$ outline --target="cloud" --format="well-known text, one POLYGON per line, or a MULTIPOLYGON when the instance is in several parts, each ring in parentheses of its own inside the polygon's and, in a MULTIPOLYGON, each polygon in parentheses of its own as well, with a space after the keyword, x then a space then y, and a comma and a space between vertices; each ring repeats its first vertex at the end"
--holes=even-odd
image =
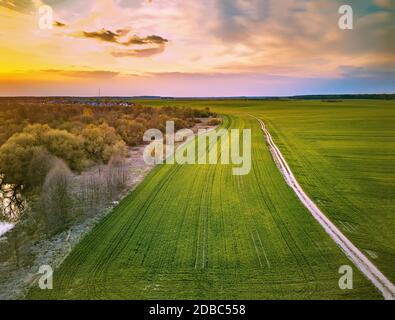
POLYGON ((375 65, 359 67, 350 66, 344 65, 346 66, 339 66, 339 70, 344 78, 364 79, 368 78, 386 80, 394 82, 395 80, 395 71, 388 68, 390 66, 385 65, 379 66, 375 65))
MULTIPOLYGON (((99 76, 82 70, 110 70, 122 73, 113 80, 108 73, 109 84, 121 80, 123 72, 142 75, 149 73, 196 74, 203 87, 209 87, 206 78, 214 88, 221 89, 227 76, 236 82, 245 82, 246 92, 260 92, 270 81, 276 82, 273 90, 282 85, 280 81, 297 84, 304 79, 322 78, 335 80, 360 78, 370 85, 375 81, 387 89, 388 73, 395 71, 395 19, 394 0, 347 0, 354 10, 354 30, 343 31, 338 28, 339 6, 345 2, 341 0, 203 0, 199 1, 169 0, 153 1, 149 4, 146 0, 42 0, 54 7, 55 20, 67 25, 50 31, 43 31, 33 27, 37 25, 37 13, 31 0, 0 0, 0 40, 2 44, 1 55, 6 63, 1 66, 3 71, 59 69, 55 74, 34 74, 39 80, 42 75, 55 80, 57 74, 62 81, 87 82, 63 77, 86 78, 99 76), (5 8, 15 6, 19 11, 33 8, 30 17, 5 8), (260 83, 251 73, 261 74, 268 82, 260 83), (247 87, 250 81, 255 81, 256 86, 247 87), (80 72, 61 71, 69 69, 84 71, 80 72), (154 55, 156 59, 143 59, 154 55), (293 83, 289 78, 298 78, 293 83), (284 80, 277 77, 289 77, 284 80), (374 79, 367 77, 374 74, 374 79)), ((182 84, 191 77, 178 75, 166 78, 169 90, 176 87, 173 83, 182 84)), ((314 81, 309 79, 308 85, 314 86, 314 81)), ((198 87, 195 81, 191 86, 198 87)), ((158 75, 154 78, 164 79, 158 75)))
POLYGON ((121 58, 122 57, 138 57, 136 58, 149 57, 155 55, 162 54, 165 50, 166 46, 162 44, 156 47, 143 49, 135 49, 129 50, 115 51, 111 53, 113 57, 121 58))
POLYGON ((120 36, 127 36, 127 34, 131 31, 130 28, 122 28, 124 29, 120 29, 116 30, 116 33, 120 36))
POLYGON ((142 58, 160 54, 165 51, 168 40, 160 36, 156 35, 150 35, 145 37, 141 37, 137 35, 128 36, 130 32, 130 28, 119 29, 114 32, 103 28, 102 30, 91 32, 83 32, 83 36, 86 38, 93 38, 98 40, 123 46, 146 46, 146 48, 138 48, 126 50, 118 50, 111 52, 112 56, 117 58, 126 57, 131 57, 142 58))
POLYGON ((0 0, 0 6, 19 12, 24 13, 31 13, 34 8, 34 5, 32 1, 30 0, 0 0))
POLYGON ((103 28, 103 29, 99 31, 89 32, 83 31, 82 33, 84 37, 88 38, 92 38, 107 42, 119 43, 118 42, 117 38, 120 36, 118 34, 111 31, 103 28))
POLYGON ((394 9, 395 7, 395 1, 393 0, 374 0, 374 3, 378 6, 382 8, 389 9, 394 9))
POLYGON ((169 41, 168 40, 156 35, 153 35, 142 38, 137 36, 133 36, 128 39, 128 41, 124 42, 117 42, 119 43, 126 46, 131 45, 142 45, 153 44, 162 45, 167 43, 169 41))
POLYGON ((46 73, 57 74, 68 77, 79 78, 85 78, 106 79, 110 79, 115 77, 120 74, 119 73, 119 72, 108 71, 98 70, 89 71, 85 70, 63 70, 53 69, 50 69, 46 70, 42 70, 42 72, 46 73))
POLYGON ((141 37, 134 35, 129 37, 125 40, 120 40, 129 34, 130 30, 127 28, 123 29, 119 29, 114 32, 110 30, 102 29, 97 31, 89 32, 83 31, 83 36, 87 38, 92 38, 100 40, 105 42, 109 42, 126 46, 135 45, 142 45, 157 44, 161 45, 167 43, 168 40, 156 35, 152 35, 145 37, 141 37))
POLYGON ((53 25, 56 27, 63 28, 61 27, 66 27, 66 24, 59 21, 54 21, 53 25))
POLYGON ((147 37, 143 40, 146 41, 148 43, 160 44, 167 43, 168 41, 168 40, 163 38, 159 36, 153 35, 147 37))
POLYGON ((247 38, 255 33, 251 26, 256 23, 260 24, 265 21, 271 16, 272 10, 272 0, 251 0, 247 1, 233 0, 229 0, 225 1, 221 0, 214 0, 217 24, 213 31, 218 37, 224 41, 239 41, 243 42, 243 39, 247 38))

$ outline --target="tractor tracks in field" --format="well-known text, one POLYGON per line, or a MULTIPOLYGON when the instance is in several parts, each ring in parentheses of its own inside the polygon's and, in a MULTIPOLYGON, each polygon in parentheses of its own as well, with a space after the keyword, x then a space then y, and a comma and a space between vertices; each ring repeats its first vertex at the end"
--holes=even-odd
POLYGON ((346 236, 334 225, 302 189, 280 151, 274 142, 270 134, 262 120, 252 115, 249 115, 258 121, 263 132, 273 158, 277 164, 288 185, 292 188, 295 193, 304 206, 308 209, 317 222, 323 227, 325 231, 336 243, 343 251, 346 255, 355 265, 376 287, 382 294, 386 300, 395 300, 395 287, 387 277, 382 273, 379 270, 346 236))

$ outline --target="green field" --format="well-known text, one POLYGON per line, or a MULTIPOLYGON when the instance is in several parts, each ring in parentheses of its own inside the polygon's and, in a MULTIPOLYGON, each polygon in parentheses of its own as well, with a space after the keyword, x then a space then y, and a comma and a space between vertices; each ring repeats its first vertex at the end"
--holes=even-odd
POLYGON ((134 192, 130 195, 79 244, 55 273, 53 291, 31 290, 27 298, 36 299, 232 299, 356 299, 381 298, 379 292, 354 268, 354 290, 344 291, 338 288, 339 266, 351 263, 301 204, 285 182, 272 159, 257 121, 247 115, 254 114, 264 120, 302 186, 340 229, 363 251, 368 250, 373 262, 393 281, 395 277, 394 209, 395 174, 392 168, 395 158, 395 111, 393 102, 375 101, 350 101, 342 103, 328 103, 301 101, 284 102, 232 101, 195 101, 145 102, 150 105, 174 104, 209 107, 224 115, 224 126, 230 128, 251 128, 253 135, 252 172, 246 176, 232 176, 232 165, 165 165, 156 168, 134 192))
POLYGON ((276 141, 295 172, 301 184, 346 236, 352 240, 391 281, 395 283, 395 113, 395 103, 378 101, 354 101, 333 106, 329 103, 324 106, 319 103, 298 103, 292 111, 288 105, 278 109, 272 108, 258 114, 266 118, 270 129, 275 135, 276 141))
MULTIPOLYGON (((395 169, 395 102, 378 100, 347 100, 340 103, 332 103, 316 101, 294 101, 268 102, 236 101, 210 103, 220 113, 233 113, 237 115, 252 114, 264 120, 276 142, 302 186, 310 196, 352 242, 358 246, 380 269, 391 281, 395 283, 395 169)), ((188 102, 197 107, 201 102, 188 102)))

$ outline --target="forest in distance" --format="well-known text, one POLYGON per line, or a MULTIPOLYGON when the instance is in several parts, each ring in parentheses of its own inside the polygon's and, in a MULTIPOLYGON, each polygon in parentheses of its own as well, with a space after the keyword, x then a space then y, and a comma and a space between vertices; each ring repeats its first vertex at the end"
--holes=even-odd
MULTIPOLYGON (((66 191, 68 178, 73 172, 77 174, 95 165, 106 165, 111 172, 111 180, 118 179, 110 183, 121 187, 124 182, 123 163, 128 154, 128 149, 143 143, 143 134, 147 129, 156 128, 165 131, 166 121, 174 121, 176 130, 193 126, 203 118, 212 117, 212 121, 216 122, 215 115, 208 109, 176 108, 169 106, 162 108, 153 108, 130 102, 124 99, 95 99, 61 98, 0 98, 0 118, 3 124, 0 129, 0 171, 1 199, 8 197, 9 201, 2 201, 0 220, 14 222, 19 220, 29 202, 37 204, 37 198, 46 203, 61 204, 66 207, 70 200, 66 191), (118 174, 114 175, 114 169, 118 174)), ((45 217, 46 222, 53 221, 46 228, 50 235, 63 229, 69 219, 67 208, 48 208, 47 212, 56 212, 57 217, 45 217)))

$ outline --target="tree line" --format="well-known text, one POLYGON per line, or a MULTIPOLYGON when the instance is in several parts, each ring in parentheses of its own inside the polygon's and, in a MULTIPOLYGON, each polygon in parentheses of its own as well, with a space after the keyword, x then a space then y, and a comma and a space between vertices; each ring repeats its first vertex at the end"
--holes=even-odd
MULTIPOLYGON (((55 224, 66 225, 71 218, 70 213, 74 214, 80 201, 96 205, 99 200, 94 198, 99 194, 105 194, 104 199, 109 199, 126 184, 125 158, 129 147, 141 144, 144 132, 150 128, 158 128, 164 132, 166 121, 173 120, 177 130, 190 127, 197 123, 197 118, 214 116, 209 109, 199 110, 189 108, 171 107, 155 108, 138 105, 128 106, 119 105, 94 107, 90 105, 82 104, 52 103, 35 99, 22 99, 0 99, 0 120, 3 124, 0 128, 0 188, 7 188, 7 195, 12 200, 20 200, 18 210, 22 211, 26 202, 19 199, 31 198, 40 199, 36 203, 40 212, 44 212, 41 218, 50 231, 56 230, 55 224), (84 177, 79 181, 78 194, 74 194, 70 185, 73 174, 82 172, 86 169, 97 164, 103 165, 104 172, 84 177)), ((10 207, 1 211, 11 213, 16 204, 9 200, 10 207)))

